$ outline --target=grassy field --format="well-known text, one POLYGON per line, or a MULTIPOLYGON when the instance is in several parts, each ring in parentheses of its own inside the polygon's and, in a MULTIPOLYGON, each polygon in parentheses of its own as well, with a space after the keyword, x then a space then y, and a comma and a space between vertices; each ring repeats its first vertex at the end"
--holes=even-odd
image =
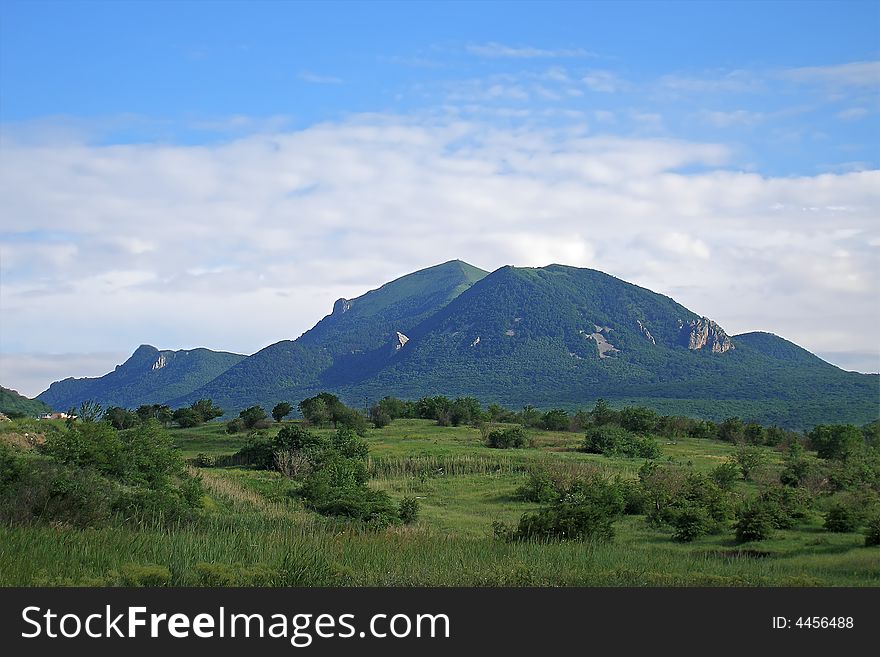
MULTIPOLYGON (((538 506, 517 500, 514 493, 534 467, 556 468, 573 473, 601 473, 635 477, 642 461, 576 452, 583 436, 565 432, 531 432, 529 449, 498 450, 485 447, 478 430, 468 427, 440 427, 427 420, 398 420, 383 429, 369 431, 371 486, 388 492, 396 501, 407 495, 419 498, 421 509, 418 523, 375 532, 337 523, 306 510, 295 494, 297 484, 276 473, 231 467, 199 469, 205 488, 204 509, 198 521, 175 527, 159 524, 133 528, 129 524, 82 530, 61 526, 0 527, 0 585, 80 585, 155 584, 450 586, 538 585, 757 586, 823 585, 880 586, 880 548, 865 548, 862 533, 826 533, 818 512, 791 530, 779 530, 771 540, 737 545, 731 531, 682 544, 671 541, 669 531, 651 528, 642 516, 625 516, 615 523, 616 536, 612 543, 509 543, 493 538, 492 522, 498 519, 511 523, 538 506)), ((227 435, 222 424, 212 423, 192 429, 171 429, 171 435, 186 457, 231 455, 246 441, 244 434, 227 435)), ((683 439, 662 444, 662 460, 689 465, 704 473, 732 454, 736 447, 717 441, 683 439)), ((741 492, 750 493, 778 470, 782 455, 767 448, 767 461, 751 483, 738 482, 741 492)))

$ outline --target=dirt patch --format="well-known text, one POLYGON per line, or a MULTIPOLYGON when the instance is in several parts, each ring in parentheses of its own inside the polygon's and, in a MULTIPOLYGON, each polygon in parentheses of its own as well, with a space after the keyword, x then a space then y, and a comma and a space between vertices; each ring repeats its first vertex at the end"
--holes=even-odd
POLYGON ((10 446, 23 450, 31 450, 40 445, 45 444, 45 438, 44 434, 27 432, 22 433, 14 432, 8 432, 0 434, 0 441, 10 446))

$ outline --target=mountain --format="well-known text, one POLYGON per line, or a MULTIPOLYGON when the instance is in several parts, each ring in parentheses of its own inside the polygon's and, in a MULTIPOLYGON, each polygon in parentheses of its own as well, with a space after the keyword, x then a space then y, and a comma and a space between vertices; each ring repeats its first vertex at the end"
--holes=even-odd
MULTIPOLYGON (((503 267, 489 274, 458 260, 409 274, 355 299, 338 299, 331 313, 297 339, 281 341, 238 361, 209 380, 171 396, 169 387, 151 389, 151 399, 129 395, 129 406, 158 399, 177 408, 208 397, 231 414, 256 403, 270 409, 278 401, 297 402, 320 391, 330 390, 357 407, 388 394, 411 399, 427 395, 473 395, 484 403, 497 402, 512 408, 530 404, 540 407, 584 408, 601 396, 615 404, 638 403, 666 412, 720 420, 732 416, 799 429, 830 422, 868 423, 880 416, 880 376, 845 372, 777 335, 759 332, 730 336, 719 324, 688 309, 672 299, 598 271, 558 265, 539 268, 503 267)), ((39 398, 68 384, 60 381, 39 398)), ((110 403, 97 393, 91 398, 110 403)))
POLYGON ((391 394, 412 398, 426 394, 474 395, 485 402, 496 401, 513 407, 528 403, 541 407, 590 405, 598 396, 619 403, 641 403, 665 412, 688 414, 718 419, 732 415, 799 428, 822 422, 867 422, 878 417, 878 376, 845 372, 781 338, 763 332, 731 337, 714 321, 696 314, 669 298, 595 270, 553 265, 539 269, 504 267, 483 278, 455 300, 414 328, 400 354, 337 389, 350 403, 391 394))
POLYGON ((198 390, 171 400, 172 405, 180 406, 204 397, 210 398, 222 408, 242 408, 258 401, 264 404, 285 400, 294 402, 327 388, 335 388, 356 378, 358 372, 384 362, 407 344, 409 331, 442 308, 485 276, 486 272, 461 261, 455 260, 406 275, 354 299, 340 299, 335 302, 332 312, 296 340, 276 342, 244 360, 198 390))
POLYGON ((30 399, 18 393, 17 391, 0 386, 0 413, 7 415, 14 414, 21 414, 28 416, 35 417, 52 410, 47 404, 35 399, 30 399))
POLYGON ((104 407, 115 406, 133 408, 146 403, 160 403, 187 393, 207 383, 246 357, 242 355, 213 351, 203 348, 175 351, 165 350, 161 351, 150 345, 142 345, 122 364, 117 366, 114 371, 98 378, 69 378, 54 383, 36 398, 57 410, 66 410, 77 407, 85 400, 99 401, 104 407))

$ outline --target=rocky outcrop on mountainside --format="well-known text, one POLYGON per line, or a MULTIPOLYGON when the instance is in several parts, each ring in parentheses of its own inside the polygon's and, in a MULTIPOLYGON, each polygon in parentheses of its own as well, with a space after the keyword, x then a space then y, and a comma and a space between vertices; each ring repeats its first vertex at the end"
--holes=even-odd
POLYGON ((685 323, 679 319, 679 325, 682 343, 687 345, 689 350, 699 350, 708 347, 711 353, 724 353, 735 348, 726 332, 717 323, 705 317, 685 323))

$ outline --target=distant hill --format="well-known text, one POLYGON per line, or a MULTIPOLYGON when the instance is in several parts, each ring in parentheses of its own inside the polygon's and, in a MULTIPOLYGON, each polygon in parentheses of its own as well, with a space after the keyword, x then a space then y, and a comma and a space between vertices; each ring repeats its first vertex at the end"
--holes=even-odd
POLYGON ((97 378, 68 378, 53 384, 36 398, 57 410, 62 411, 77 407, 85 400, 97 401, 105 406, 117 406, 133 408, 146 403, 160 403, 187 393, 207 383, 242 360, 246 356, 224 352, 217 352, 202 348, 176 351, 161 351, 150 345, 142 345, 122 364, 117 366, 114 371, 97 378))
MULTIPOLYGON (((666 297, 595 270, 556 265, 540 268, 503 267, 489 274, 460 261, 452 261, 399 278, 356 299, 335 301, 332 312, 296 340, 279 342, 233 364, 208 381, 161 400, 176 407, 209 397, 230 413, 256 403, 269 408, 280 400, 295 403, 322 390, 331 390, 356 407, 389 394, 412 399, 427 395, 472 395, 483 401, 515 407, 530 403, 540 407, 586 407, 602 396, 614 404, 639 403, 663 411, 716 419, 732 416, 799 429, 825 422, 867 423, 880 417, 880 376, 845 372, 779 336, 758 332, 729 336, 721 326, 666 297)), ((158 389, 150 398, 130 396, 130 405, 157 400, 158 389)), ((111 398, 91 395, 104 404, 111 398)))
POLYGON ((0 386, 0 413, 7 415, 20 413, 26 416, 36 417, 52 410, 48 405, 36 399, 30 399, 18 393, 17 391, 0 386))

